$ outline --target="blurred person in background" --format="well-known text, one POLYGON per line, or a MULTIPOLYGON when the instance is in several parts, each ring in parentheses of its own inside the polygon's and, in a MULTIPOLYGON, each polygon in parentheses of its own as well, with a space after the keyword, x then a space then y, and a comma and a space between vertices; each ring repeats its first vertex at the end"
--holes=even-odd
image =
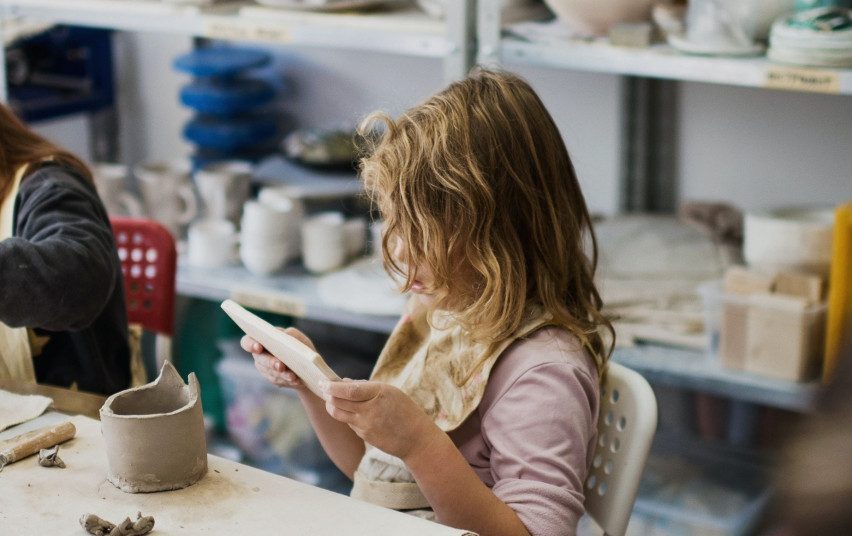
POLYGON ((131 377, 126 314, 121 268, 107 214, 96 191, 90 171, 80 159, 50 142, 27 127, 4 105, 0 104, 0 379, 43 383, 110 395, 129 386, 131 377))
POLYGON ((775 477, 777 492, 772 518, 779 528, 771 534, 775 536, 815 536, 852 535, 852 325, 848 325, 833 378, 820 396, 816 413, 807 417, 801 422, 783 450, 778 472, 775 477))

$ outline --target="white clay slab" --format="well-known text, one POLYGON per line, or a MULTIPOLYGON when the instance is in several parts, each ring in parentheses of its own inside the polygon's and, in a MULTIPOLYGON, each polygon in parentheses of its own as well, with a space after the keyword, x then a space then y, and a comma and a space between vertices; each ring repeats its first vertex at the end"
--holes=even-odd
POLYGON ((341 378, 328 366, 319 354, 295 338, 283 332, 247 310, 232 300, 225 300, 220 306, 236 324, 248 335, 257 341, 271 354, 280 360, 298 376, 312 392, 322 397, 318 384, 321 379, 326 379, 337 382, 341 378))

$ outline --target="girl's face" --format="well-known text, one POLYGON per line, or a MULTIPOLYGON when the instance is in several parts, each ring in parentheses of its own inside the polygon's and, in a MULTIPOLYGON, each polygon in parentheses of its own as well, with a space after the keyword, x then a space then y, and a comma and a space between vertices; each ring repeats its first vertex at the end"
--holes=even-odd
POLYGON ((405 255, 405 250, 402 238, 397 236, 394 240, 394 246, 392 254, 397 261, 408 270, 413 272, 414 281, 411 287, 411 292, 415 293, 421 302, 428 307, 434 304, 435 300, 434 289, 434 279, 430 268, 426 264, 415 265, 411 265, 405 255))

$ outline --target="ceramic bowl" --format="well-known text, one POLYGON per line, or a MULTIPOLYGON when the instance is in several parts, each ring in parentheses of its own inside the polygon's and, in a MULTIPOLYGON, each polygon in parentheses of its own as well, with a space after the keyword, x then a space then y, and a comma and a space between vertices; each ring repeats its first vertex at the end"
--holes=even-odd
POLYGON ((606 35, 611 27, 617 23, 624 22, 639 22, 649 20, 652 7, 654 0, 545 0, 545 4, 556 14, 558 18, 580 33, 599 36, 606 35))
POLYGON ((251 244, 243 243, 240 248, 240 258, 246 268, 252 273, 258 275, 271 275, 282 269, 288 257, 289 251, 285 243, 279 246, 255 246, 251 244))
POLYGON ((833 212, 829 209, 789 208, 757 213, 749 213, 745 215, 744 228, 744 258, 749 266, 769 271, 786 270, 805 271, 827 276, 831 260, 833 212))

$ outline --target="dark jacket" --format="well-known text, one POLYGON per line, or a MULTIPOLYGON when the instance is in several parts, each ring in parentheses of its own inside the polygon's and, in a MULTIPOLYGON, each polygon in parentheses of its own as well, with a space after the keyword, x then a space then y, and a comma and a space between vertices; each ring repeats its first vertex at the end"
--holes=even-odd
POLYGON ((121 268, 107 214, 92 183, 72 170, 49 164, 42 166, 23 179, 15 203, 15 225, 13 237, 0 242, 0 321, 11 327, 31 327, 39 342, 34 345, 34 365, 38 383, 67 386, 75 383, 80 390, 109 394, 128 387, 130 380, 127 322, 121 268))

